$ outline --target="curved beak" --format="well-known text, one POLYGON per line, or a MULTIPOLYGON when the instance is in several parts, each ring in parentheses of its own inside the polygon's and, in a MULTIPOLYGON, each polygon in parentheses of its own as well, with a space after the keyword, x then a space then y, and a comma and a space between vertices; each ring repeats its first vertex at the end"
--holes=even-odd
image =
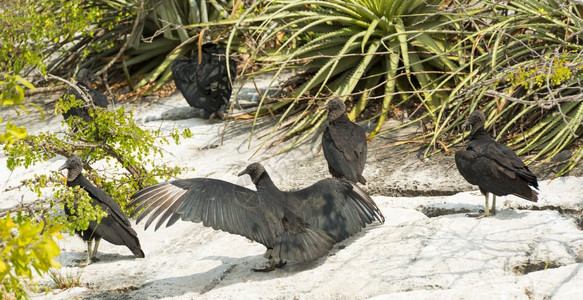
POLYGON ((247 169, 244 170, 239 173, 238 174, 237 176, 239 177, 246 174, 249 174, 247 169))
POLYGON ((68 162, 65 162, 61 167, 60 166, 58 170, 59 172, 61 171, 67 168, 68 168, 69 165, 68 162))
POLYGON ((64 170, 68 168, 69 166, 69 164, 67 160, 60 168, 59 166, 57 173, 58 173, 62 176, 67 177, 66 175, 62 173, 62 170, 64 170))

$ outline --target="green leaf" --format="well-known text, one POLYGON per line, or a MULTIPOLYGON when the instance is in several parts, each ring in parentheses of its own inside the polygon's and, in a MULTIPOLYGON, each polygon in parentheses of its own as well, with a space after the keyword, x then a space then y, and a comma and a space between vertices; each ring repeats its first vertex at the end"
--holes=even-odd
POLYGON ((399 45, 401 49, 401 54, 407 75, 410 79, 410 67, 409 54, 407 36, 405 29, 405 27, 401 19, 402 18, 396 18, 394 26, 396 31, 398 35, 397 37, 399 41, 399 45))
POLYGON ((363 38, 361 45, 361 52, 364 53, 368 41, 371 35, 374 33, 375 29, 379 22, 379 20, 378 18, 373 20, 372 21, 363 38))
POLYGON ((366 55, 362 57, 360 62, 354 70, 348 74, 344 79, 342 84, 336 89, 335 89, 337 94, 342 97, 347 95, 353 91, 356 86, 361 80, 363 76, 368 69, 372 67, 371 61, 375 59, 375 54, 378 50, 381 44, 380 40, 375 40, 368 48, 366 55))
POLYGON ((19 83, 23 85, 27 88, 31 90, 33 90, 35 89, 34 85, 27 80, 18 75, 15 75, 15 80, 19 83))
POLYGON ((370 134, 369 139, 373 138, 380 130, 387 116, 394 94, 396 83, 395 79, 399 62, 399 53, 391 53, 386 59, 386 64, 389 71, 388 72, 385 85, 384 86, 384 96, 380 115, 377 124, 370 134))

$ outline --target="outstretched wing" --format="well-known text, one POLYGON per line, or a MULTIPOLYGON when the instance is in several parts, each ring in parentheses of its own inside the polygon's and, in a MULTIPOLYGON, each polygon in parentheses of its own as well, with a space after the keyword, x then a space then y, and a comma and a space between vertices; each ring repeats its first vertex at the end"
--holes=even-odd
POLYGON ((129 204, 134 207, 133 216, 139 213, 137 223, 150 214, 145 226, 146 229, 157 217, 161 216, 154 229, 158 229, 167 219, 167 227, 173 225, 179 218, 184 221, 201 222, 204 226, 243 236, 258 242, 268 247, 272 247, 277 231, 281 230, 281 221, 275 217, 279 214, 273 206, 263 203, 257 196, 255 191, 221 180, 206 178, 191 178, 193 179, 176 180, 162 183, 145 188, 132 196, 134 200, 129 204))
POLYGON ((293 192, 293 196, 288 199, 299 199, 292 203, 295 207, 294 211, 304 220, 312 226, 320 229, 326 232, 330 235, 337 241, 341 241, 355 234, 368 224, 372 223, 375 219, 382 223, 384 222, 384 217, 375 202, 361 189, 357 185, 344 180, 332 179, 330 178, 319 181, 313 185, 304 189, 293 192))

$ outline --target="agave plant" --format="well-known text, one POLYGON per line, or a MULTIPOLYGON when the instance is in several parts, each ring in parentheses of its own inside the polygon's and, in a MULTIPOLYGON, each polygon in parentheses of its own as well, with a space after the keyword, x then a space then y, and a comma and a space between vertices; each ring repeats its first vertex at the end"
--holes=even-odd
MULTIPOLYGON (((154 83, 154 91, 171 78, 170 63, 177 56, 186 54, 197 48, 202 40, 201 31, 206 27, 220 24, 220 20, 230 19, 234 1, 212 0, 191 1, 171 0, 156 1, 140 0, 97 0, 90 4, 104 9, 104 18, 92 27, 93 33, 89 37, 78 40, 65 54, 50 64, 48 69, 68 71, 71 65, 81 63, 81 67, 88 67, 101 73, 111 70, 123 73, 134 90, 150 83, 154 83)), ((206 32, 207 38, 211 40, 228 31, 217 26, 217 30, 206 32)))
MULTIPOLYGON (((324 112, 312 109, 315 102, 332 94, 356 101, 349 115, 354 120, 367 108, 382 102, 374 117, 377 123, 369 138, 398 128, 380 130, 389 111, 395 106, 415 104, 415 116, 401 128, 422 119, 431 119, 428 130, 414 139, 428 142, 425 156, 445 150, 463 140, 458 127, 472 110, 479 107, 487 112, 487 122, 497 138, 511 145, 521 154, 530 154, 528 162, 543 159, 549 160, 564 149, 577 145, 570 160, 557 175, 565 173, 583 158, 582 134, 583 106, 580 99, 583 49, 582 6, 573 1, 459 1, 455 2, 435 1, 364 0, 290 1, 258 1, 241 18, 231 36, 238 30, 249 29, 256 42, 256 50, 250 61, 266 62, 279 73, 286 68, 305 68, 313 72, 291 97, 270 105, 271 109, 285 108, 277 126, 286 128, 284 137, 304 132, 291 147, 309 137, 324 120, 324 112), (260 19, 252 11, 261 11, 262 24, 247 28, 241 24, 260 19), (278 45, 272 51, 265 47, 273 44, 278 45)), ((267 105, 263 96, 260 106, 267 105)), ((257 116, 267 110, 257 110, 257 116)))
POLYGON ((450 95, 448 102, 438 116, 436 129, 428 135, 436 146, 438 142, 451 145, 461 140, 461 135, 451 139, 451 130, 464 119, 470 111, 480 106, 487 112, 487 124, 492 128, 496 138, 505 141, 521 155, 530 154, 528 162, 543 159, 548 161, 563 150, 576 145, 573 154, 557 175, 561 175, 572 169, 583 157, 583 147, 580 136, 583 132, 583 110, 581 81, 583 77, 583 22, 581 5, 568 1, 545 0, 541 1, 516 1, 483 3, 483 10, 477 15, 483 22, 475 25, 474 32, 466 38, 474 41, 474 49, 466 66, 470 75, 465 86, 450 95))
MULTIPOLYGON (((380 130, 391 108, 397 105, 395 98, 398 94, 401 102, 414 99, 433 114, 438 110, 459 75, 460 52, 453 52, 451 37, 457 34, 457 19, 445 11, 441 0, 315 0, 265 1, 262 12, 264 21, 250 31, 256 39, 257 48, 251 61, 266 62, 279 73, 285 69, 301 67, 312 71, 313 75, 297 88, 293 96, 273 105, 274 109, 285 107, 278 126, 298 109, 302 111, 289 121, 285 137, 303 131, 303 136, 296 141, 301 141, 315 131, 325 118, 324 112, 312 109, 317 100, 333 94, 344 99, 350 98, 356 102, 348 117, 355 119, 369 106, 380 103, 380 110, 373 118, 377 124, 368 137, 373 138, 380 130), (279 45, 270 51, 264 48, 276 38, 279 45)), ((253 18, 251 13, 242 18, 253 18)), ((240 26, 233 30, 242 30, 240 26)))

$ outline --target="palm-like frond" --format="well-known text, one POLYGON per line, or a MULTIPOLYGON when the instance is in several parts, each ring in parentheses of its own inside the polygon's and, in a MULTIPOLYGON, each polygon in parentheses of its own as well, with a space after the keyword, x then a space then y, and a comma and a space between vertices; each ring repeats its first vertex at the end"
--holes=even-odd
MULTIPOLYGON (((581 140, 583 113, 583 105, 580 97, 583 59, 583 23, 581 6, 573 2, 540 1, 515 1, 488 3, 483 11, 481 24, 476 26, 466 38, 474 43, 469 63, 465 67, 472 71, 467 77, 464 86, 451 94, 437 121, 436 130, 431 135, 434 146, 440 141, 450 145, 460 141, 459 137, 452 139, 450 133, 475 107, 482 106, 487 113, 487 124, 492 127, 496 138, 505 141, 521 155, 530 154, 528 162, 543 159, 548 160, 575 143, 579 143, 570 159, 556 175, 561 175, 572 169, 580 160, 583 147, 581 140)), ((431 154, 433 148, 428 148, 427 154, 431 154)))
POLYGON ((233 6, 233 1, 217 0, 188 1, 174 0, 157 1, 135 0, 99 0, 87 4, 103 8, 104 17, 99 24, 93 24, 91 38, 81 39, 59 58, 49 64, 49 69, 56 73, 67 72, 73 66, 78 64, 100 72, 108 71, 111 75, 117 73, 123 74, 130 85, 135 89, 154 82, 153 90, 161 86, 171 78, 170 62, 179 55, 187 55, 198 47, 198 35, 202 29, 211 26, 216 26, 216 30, 206 32, 207 41, 216 39, 228 32, 227 28, 234 19, 230 19, 233 6))
MULTIPOLYGON (((253 59, 277 66, 279 72, 286 68, 294 68, 301 64, 306 68, 315 68, 315 74, 299 87, 291 97, 280 102, 274 108, 286 107, 274 132, 299 106, 304 107, 299 118, 290 124, 284 136, 289 136, 310 128, 314 124, 319 125, 323 120, 322 113, 311 113, 312 106, 332 93, 345 99, 350 97, 357 99, 356 108, 349 116, 354 119, 367 107, 372 96, 382 98, 381 110, 375 118, 377 125, 370 135, 370 139, 377 134, 383 124, 399 86, 410 91, 419 91, 418 96, 431 113, 436 110, 447 94, 436 89, 440 87, 448 88, 454 85, 459 70, 457 53, 453 53, 446 34, 439 32, 458 20, 439 7, 440 1, 368 0, 338 0, 316 1, 303 0, 297 1, 270 1, 261 14, 267 18, 251 32, 257 42, 257 50, 253 54, 253 59), (283 32, 284 39, 265 58, 265 45, 283 32)), ((234 30, 246 30, 237 26, 234 30)), ((265 99, 261 99, 260 106, 264 104, 265 99)), ((308 130, 305 135, 312 133, 308 130)))
MULTIPOLYGON (((583 45, 583 28, 582 7, 574 2, 540 1, 464 1, 342 0, 262 1, 261 22, 250 30, 240 24, 232 33, 249 30, 257 42, 251 60, 267 63, 279 73, 284 69, 302 67, 313 70, 313 75, 295 90, 293 95, 270 105, 275 109, 285 109, 271 134, 283 133, 283 138, 302 133, 295 143, 305 140, 324 120, 322 112, 313 111, 314 104, 326 100, 331 94, 354 100, 354 106, 349 115, 354 120, 369 107, 381 107, 372 120, 377 124, 368 138, 384 132, 381 128, 388 113, 395 108, 416 107, 411 123, 429 119, 428 130, 417 137, 427 141, 427 156, 460 142, 459 125, 472 110, 479 106, 488 112, 488 124, 493 125, 497 138, 506 141, 521 154, 533 154, 529 160, 549 159, 575 142, 579 145, 570 161, 558 174, 569 171, 583 156, 580 136, 583 107, 579 98, 583 45), (266 47, 277 40, 275 48, 266 47)), ((266 104, 264 97, 258 106, 266 104)))

